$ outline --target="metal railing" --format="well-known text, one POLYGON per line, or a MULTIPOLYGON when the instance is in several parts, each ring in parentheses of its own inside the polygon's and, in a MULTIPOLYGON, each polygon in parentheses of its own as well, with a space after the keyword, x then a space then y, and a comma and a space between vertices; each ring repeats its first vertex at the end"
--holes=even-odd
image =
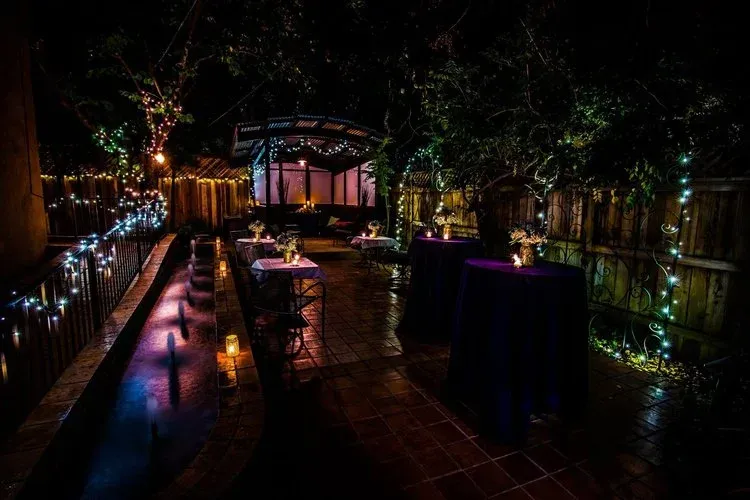
POLYGON ((145 260, 163 232, 163 219, 166 212, 163 200, 149 200, 122 219, 113 219, 113 225, 104 235, 91 234, 65 253, 61 262, 34 285, 24 290, 9 291, 12 301, 0 307, 0 367, 2 378, 0 389, 0 434, 4 435, 17 426, 59 377, 115 308, 136 275, 140 273, 145 260))

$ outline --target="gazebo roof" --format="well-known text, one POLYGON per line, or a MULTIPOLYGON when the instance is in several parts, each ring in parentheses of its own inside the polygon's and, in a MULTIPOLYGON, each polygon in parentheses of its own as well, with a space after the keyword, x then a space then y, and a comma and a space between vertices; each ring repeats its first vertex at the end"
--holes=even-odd
POLYGON ((246 164, 256 164, 267 152, 275 161, 296 161, 302 158, 312 160, 315 165, 333 171, 342 170, 353 164, 362 163, 368 160, 374 148, 382 142, 383 135, 371 129, 346 120, 322 116, 298 115, 297 116, 272 118, 262 121, 240 123, 235 126, 230 152, 230 157, 235 160, 245 160, 246 164))

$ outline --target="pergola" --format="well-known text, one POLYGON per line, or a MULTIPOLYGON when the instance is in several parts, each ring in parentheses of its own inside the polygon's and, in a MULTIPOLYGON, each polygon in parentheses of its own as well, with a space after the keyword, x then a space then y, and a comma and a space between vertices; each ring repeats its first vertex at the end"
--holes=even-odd
POLYGON ((315 203, 321 205, 374 206, 374 183, 368 177, 368 164, 377 146, 383 141, 383 136, 372 129, 344 120, 321 116, 300 115, 236 124, 229 155, 234 166, 248 166, 252 179, 254 203, 258 206, 315 203))

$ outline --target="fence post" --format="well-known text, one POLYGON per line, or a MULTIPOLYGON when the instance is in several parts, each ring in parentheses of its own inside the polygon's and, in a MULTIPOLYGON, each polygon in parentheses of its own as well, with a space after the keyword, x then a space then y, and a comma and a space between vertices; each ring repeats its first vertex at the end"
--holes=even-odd
POLYGON ((136 214, 135 238, 137 253, 138 268, 137 270, 139 277, 142 270, 143 263, 141 247, 141 243, 140 230, 141 232, 140 223, 140 219, 136 214))
POLYGON ((97 280, 98 276, 97 268, 96 253, 88 249, 86 253, 88 277, 89 295, 91 307, 93 330, 94 332, 100 327, 102 322, 101 315, 101 302, 102 298, 99 293, 97 280))

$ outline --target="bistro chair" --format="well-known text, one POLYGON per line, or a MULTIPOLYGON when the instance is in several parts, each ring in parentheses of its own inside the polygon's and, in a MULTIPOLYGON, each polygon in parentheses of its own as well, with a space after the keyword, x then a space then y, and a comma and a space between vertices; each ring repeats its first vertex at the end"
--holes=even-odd
POLYGON ((272 272, 250 269, 250 283, 249 298, 254 332, 260 319, 273 320, 280 346, 290 347, 290 355, 297 355, 304 345, 304 328, 310 325, 304 316, 303 309, 317 300, 321 300, 321 338, 325 342, 325 318, 326 288, 324 282, 318 281, 300 290, 296 288, 291 273, 281 272, 272 272), (300 347, 294 348, 298 338, 300 347))
POLYGON ((248 266, 252 266, 254 262, 260 259, 266 258, 266 254, 265 249, 263 243, 251 243, 253 244, 248 244, 243 247, 245 257, 245 261, 248 266))
POLYGON ((246 228, 241 230, 237 230, 231 231, 229 232, 231 241, 235 243, 238 239, 245 238, 249 238, 249 232, 246 228))
POLYGON ((385 265, 391 265, 395 267, 397 274, 389 278, 392 282, 408 282, 409 278, 410 264, 410 259, 407 251, 391 249, 387 249, 381 256, 381 262, 385 265))

